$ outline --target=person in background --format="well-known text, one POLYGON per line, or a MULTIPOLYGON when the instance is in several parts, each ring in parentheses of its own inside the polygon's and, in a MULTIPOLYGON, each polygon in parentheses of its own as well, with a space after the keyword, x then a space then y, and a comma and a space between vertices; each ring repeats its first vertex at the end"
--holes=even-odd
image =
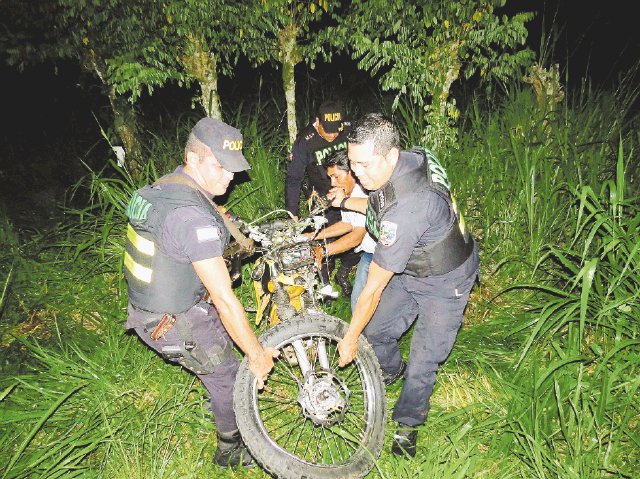
POLYGON ((234 294, 225 262, 222 255, 230 236, 223 219, 212 199, 225 193, 236 172, 251 168, 242 153, 242 136, 239 130, 213 118, 202 118, 193 128, 186 143, 183 165, 154 183, 135 192, 127 208, 128 224, 124 265, 129 294, 128 315, 125 327, 134 331, 146 345, 172 363, 180 364, 198 377, 211 396, 211 410, 216 421, 218 441, 214 462, 221 466, 253 466, 253 460, 245 448, 238 430, 232 403, 233 387, 239 364, 233 349, 233 340, 247 357, 250 370, 261 388, 273 366, 273 358, 279 354, 275 349, 262 347, 249 324, 243 307, 234 294))
POLYGON ((466 229, 449 190, 450 186, 445 170, 431 152, 424 149, 400 150, 398 131, 391 121, 382 115, 374 113, 365 116, 355 124, 349 136, 348 153, 351 169, 364 189, 369 191, 368 201, 347 196, 340 189, 332 189, 328 196, 333 204, 365 213, 367 229, 377 242, 364 289, 358 299, 347 331, 338 345, 340 367, 350 363, 356 355, 358 336, 363 333, 373 347, 382 369, 385 383, 390 384, 404 376, 405 380, 391 417, 398 423, 392 446, 393 454, 414 456, 416 452, 417 427, 426 421, 439 365, 446 360, 454 344, 471 291, 480 271, 477 244, 466 229), (402 360, 398 344, 399 338, 415 323, 407 364, 402 360))
MULTIPOLYGON (((375 247, 375 242, 365 230, 365 216, 359 212, 340 209, 341 220, 323 229, 316 235, 307 232, 306 238, 321 240, 335 238, 332 242, 326 244, 324 248, 317 247, 316 256, 320 262, 324 256, 331 256, 352 250, 360 257, 351 294, 351 305, 353 309, 366 281, 369 266, 375 247)), ((367 194, 362 189, 351 172, 346 151, 340 150, 330 156, 323 162, 330 179, 332 188, 341 189, 348 197, 357 198, 367 198, 367 194)))
MULTIPOLYGON (((346 136, 349 130, 350 124, 345 118, 344 111, 340 103, 330 100, 321 104, 314 121, 301 130, 293 145, 291 158, 287 168, 285 184, 285 208, 295 216, 299 216, 299 205, 301 193, 306 178, 310 189, 315 191, 324 198, 330 189, 331 183, 323 164, 324 160, 337 151, 346 150, 347 145, 346 136)), ((351 286, 348 280, 348 276, 352 268, 358 261, 359 257, 351 252, 340 255, 341 264, 334 278, 345 294, 351 294, 351 286)), ((321 290, 321 294, 330 298, 337 297, 339 293, 330 286, 329 275, 333 261, 324 264, 320 271, 321 279, 325 285, 321 290)), ((340 220, 340 211, 335 208, 329 208, 326 214, 329 226, 340 220)))

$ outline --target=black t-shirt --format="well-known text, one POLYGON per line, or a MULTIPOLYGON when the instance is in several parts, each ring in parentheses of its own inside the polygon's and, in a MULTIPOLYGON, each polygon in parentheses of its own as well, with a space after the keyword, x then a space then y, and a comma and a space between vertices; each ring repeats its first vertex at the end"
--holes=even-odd
MULTIPOLYGON (((381 267, 395 273, 402 273, 405 269, 412 252, 417 245, 428 245, 443 238, 449 229, 451 211, 447 202, 438 194, 427 188, 411 191, 396 191, 397 202, 384 210, 379 220, 380 234, 372 260, 381 267)), ((404 174, 409 174, 416 169, 415 174, 423 174, 422 169, 423 158, 420 154, 402 151, 400 157, 392 174, 390 181, 404 174)), ((382 188, 370 193, 370 196, 378 193, 382 188)))
POLYGON ((322 196, 326 195, 330 188, 330 180, 323 165, 324 160, 333 153, 347 148, 347 133, 350 125, 345 122, 343 130, 333 142, 329 142, 320 136, 312 123, 301 131, 293 146, 291 160, 288 166, 285 185, 285 209, 298 216, 301 187, 306 173, 309 178, 310 185, 322 196))

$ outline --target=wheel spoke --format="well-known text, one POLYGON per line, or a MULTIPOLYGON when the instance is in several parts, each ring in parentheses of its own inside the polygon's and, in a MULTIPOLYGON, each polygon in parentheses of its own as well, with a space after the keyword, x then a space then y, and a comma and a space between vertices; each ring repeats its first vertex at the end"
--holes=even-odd
POLYGON ((282 365, 287 371, 293 380, 294 381, 299 385, 301 380, 297 378, 293 370, 291 369, 287 363, 286 357, 285 359, 278 361, 278 364, 282 364, 282 365))
POLYGON ((295 455, 295 451, 296 451, 301 437, 303 432, 307 425, 307 421, 305 421, 299 433, 295 443, 293 452, 295 455))
POLYGON ((321 427, 322 433, 323 438, 327 446, 327 450, 331 459, 331 463, 335 463, 329 442, 326 435, 326 431, 324 427, 321 427))
POLYGON ((273 434, 274 432, 279 430, 286 426, 287 426, 296 422, 300 420, 301 418, 302 417, 298 416, 291 420, 291 421, 283 423, 276 427, 270 431, 270 434, 273 434))
POLYGON ((300 384, 296 381, 290 380, 290 379, 286 377, 282 377, 276 373, 275 372, 271 374, 270 374, 268 378, 268 381, 275 382, 283 384, 292 385, 298 387, 299 385, 300 384))
POLYGON ((354 421, 350 416, 345 416, 345 420, 360 431, 361 435, 360 439, 363 439, 365 434, 365 429, 364 429, 355 422, 354 421))
MULTIPOLYGON (((295 424, 300 421, 305 422, 306 422, 306 418, 299 416, 293 420, 288 423, 286 423, 273 430, 274 432, 284 426, 284 425, 295 424)), ((286 435, 287 435, 287 432, 286 432, 276 438, 272 439, 277 443, 279 443, 279 440, 286 435)), ((294 430, 293 426, 289 432, 289 434, 294 430)))
POLYGON ((278 416, 287 411, 293 409, 291 406, 284 406, 282 407, 274 406, 269 409, 271 409, 276 408, 276 412, 272 414, 268 417, 263 418, 263 423, 265 423, 269 421, 273 418, 278 416))

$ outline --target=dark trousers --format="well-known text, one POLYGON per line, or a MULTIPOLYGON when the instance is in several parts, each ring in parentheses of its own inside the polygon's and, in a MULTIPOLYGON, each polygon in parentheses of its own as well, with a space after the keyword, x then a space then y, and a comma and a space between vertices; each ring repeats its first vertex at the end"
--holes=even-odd
MULTIPOLYGON (((211 398, 211 410, 214 416, 217 427, 220 432, 229 432, 237 429, 235 414, 233 410, 233 387, 239 364, 236 354, 232 353, 225 361, 218 365, 211 374, 196 374, 210 394, 211 398)), ((201 349, 207 350, 216 345, 223 347, 231 341, 214 307, 207 302, 200 302, 185 313, 191 329, 193 339, 201 349)), ((174 345, 182 345, 186 339, 181 337, 177 327, 172 327, 160 340, 154 340, 150 338, 151 331, 145 331, 143 314, 135 311, 130 306, 128 325, 132 326, 136 333, 147 346, 160 354, 163 347, 174 345), (136 318, 137 314, 141 318, 136 318)), ((176 360, 167 359, 175 364, 176 360)))
POLYGON ((397 342, 415 321, 416 325, 413 333, 404 384, 392 416, 395 421, 411 426, 422 425, 426 420, 439 365, 446 359, 451 351, 463 319, 463 314, 468 301, 469 295, 478 273, 478 262, 477 249, 458 269, 444 275, 424 278, 416 278, 402 274, 394 276, 383 292, 378 308, 363 332, 373 347, 382 369, 388 372, 396 372, 401 366, 401 356, 397 342))
POLYGON ((361 252, 356 252, 353 250, 349 250, 344 252, 336 256, 341 261, 340 265, 340 269, 347 270, 349 273, 353 267, 359 263, 361 255, 361 252))

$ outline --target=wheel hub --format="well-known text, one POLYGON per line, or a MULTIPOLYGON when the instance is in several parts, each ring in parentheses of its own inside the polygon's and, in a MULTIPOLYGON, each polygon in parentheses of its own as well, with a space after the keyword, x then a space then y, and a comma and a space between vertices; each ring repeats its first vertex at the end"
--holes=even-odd
POLYGON ((349 391, 345 384, 339 378, 329 371, 310 371, 305 379, 298 396, 298 401, 302 408, 304 415, 313 421, 316 425, 329 425, 341 422, 349 405, 349 391))

